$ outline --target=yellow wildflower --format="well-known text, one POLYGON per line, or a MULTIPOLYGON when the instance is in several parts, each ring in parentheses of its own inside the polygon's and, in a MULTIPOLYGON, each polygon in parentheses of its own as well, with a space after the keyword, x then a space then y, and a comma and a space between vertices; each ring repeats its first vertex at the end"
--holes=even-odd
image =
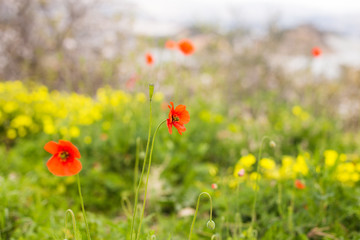
POLYGON ((242 156, 239 161, 240 164, 246 168, 250 168, 256 161, 256 159, 254 155, 250 154, 249 154, 245 156, 242 156))
POLYGON ((302 108, 301 107, 297 105, 296 107, 295 105, 292 109, 292 113, 296 116, 300 116, 302 112, 302 108))
POLYGON ((275 163, 272 159, 266 158, 264 158, 260 160, 260 166, 265 169, 267 170, 271 170, 275 168, 276 164, 275 163))
POLYGON ((78 127, 74 126, 73 126, 69 129, 69 133, 71 137, 75 138, 79 136, 80 134, 80 129, 78 127))
POLYGON ((301 155, 299 155, 296 160, 295 165, 294 163, 293 169, 295 173, 301 173, 303 175, 307 175, 308 173, 308 167, 304 157, 301 155))
POLYGON ((6 133, 7 137, 7 138, 11 139, 15 139, 17 135, 16 130, 11 128, 7 130, 7 135, 6 133))
POLYGON ((329 167, 333 166, 335 163, 338 157, 338 153, 334 150, 326 150, 324 153, 325 161, 325 165, 329 167))

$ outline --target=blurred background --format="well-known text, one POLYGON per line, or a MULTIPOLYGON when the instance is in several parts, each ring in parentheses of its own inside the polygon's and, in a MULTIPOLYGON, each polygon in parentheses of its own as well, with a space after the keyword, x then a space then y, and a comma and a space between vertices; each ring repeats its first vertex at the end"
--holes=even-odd
MULTIPOLYGON (((258 155, 263 135, 269 136, 276 144, 275 150, 265 143, 262 157, 272 160, 274 166, 262 169, 264 179, 260 199, 267 203, 259 206, 258 235, 263 239, 320 239, 356 239, 359 235, 360 212, 356 208, 360 168, 359 148, 360 76, 360 2, 351 0, 334 1, 286 0, 261 1, 239 0, 128 1, 116 0, 0 0, 0 162, 0 239, 59 239, 65 230, 62 226, 64 211, 72 207, 81 221, 75 178, 58 178, 48 172, 45 163, 50 156, 42 149, 47 141, 62 139, 71 140, 80 150, 84 167, 81 173, 85 205, 88 210, 94 239, 125 239, 131 213, 127 201, 133 202, 136 148, 136 139, 140 138, 140 167, 146 145, 148 121, 148 83, 156 84, 153 104, 155 124, 168 117, 168 102, 186 105, 192 119, 181 137, 176 131, 170 136, 165 126, 160 132, 155 146, 144 234, 155 234, 160 238, 182 239, 187 236, 197 196, 203 190, 214 195, 215 219, 223 224, 215 233, 223 239, 244 239, 236 233, 238 217, 232 216, 232 209, 240 209, 245 227, 249 222, 253 197, 252 173, 257 169, 254 163, 247 167, 249 186, 239 179, 236 172, 244 161, 243 156, 258 155), (169 39, 176 42, 188 38, 196 48, 193 54, 185 55, 178 49, 164 47, 169 39), (306 195, 292 192, 295 177, 307 183, 306 195), (294 212, 292 217, 295 228, 285 224, 289 221, 282 213, 290 203, 294 212), (292 159, 291 173, 282 172, 285 159, 292 159), (154 63, 146 62, 146 53, 153 57, 154 63), (282 198, 276 197, 280 188, 283 192, 282 198), (220 189, 210 187, 215 182, 220 189)), ((213 233, 205 228, 198 231, 196 239, 209 239, 213 233)), ((205 205, 200 216, 206 218, 209 205, 205 205)))

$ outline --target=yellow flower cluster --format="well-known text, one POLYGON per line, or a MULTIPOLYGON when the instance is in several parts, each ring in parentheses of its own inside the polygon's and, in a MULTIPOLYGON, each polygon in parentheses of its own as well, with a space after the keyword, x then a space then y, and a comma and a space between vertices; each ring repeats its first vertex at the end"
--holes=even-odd
POLYGON ((199 119, 200 119, 205 122, 210 123, 218 123, 218 124, 223 122, 224 121, 224 117, 220 114, 216 114, 211 112, 207 110, 204 110, 199 113, 199 119))
MULTIPOLYGON (((281 160, 281 164, 278 165, 273 159, 267 158, 262 158, 259 162, 259 173, 263 178, 272 180, 289 179, 294 179, 304 177, 309 174, 309 164, 314 164, 308 152, 303 154, 299 154, 296 158, 291 156, 282 156, 281 160)), ((318 172, 327 170, 332 178, 348 185, 352 185, 360 180, 360 159, 354 155, 349 156, 343 153, 339 154, 334 150, 326 150, 324 153, 324 157, 320 163, 313 168, 318 172)), ((232 187, 235 187, 238 182, 242 182, 246 180, 253 182, 255 178, 256 170, 254 166, 256 163, 255 155, 249 154, 241 157, 236 164, 234 168, 233 175, 236 178, 228 184, 232 187)))
POLYGON ((300 107, 300 106, 297 105, 292 108, 292 113, 297 117, 304 121, 308 120, 310 118, 310 114, 300 107))
MULTIPOLYGON (((295 159, 289 156, 283 156, 282 160, 282 164, 280 167, 276 165, 276 163, 273 159, 267 158, 263 158, 259 161, 260 167, 260 171, 266 178, 271 179, 283 179, 294 178, 300 175, 306 176, 309 170, 305 158, 309 155, 307 154, 304 155, 300 155, 295 159)), ((252 168, 256 161, 255 155, 249 154, 248 155, 242 156, 239 160, 235 166, 233 175, 236 177, 239 177, 239 171, 243 168, 246 172, 250 172, 254 170, 252 168)))
MULTIPOLYGON (((130 102, 136 104, 141 104, 147 101, 145 94, 139 93, 134 96, 119 90, 114 90, 109 87, 99 89, 95 98, 80 94, 74 93, 61 93, 57 91, 49 91, 45 86, 38 86, 32 87, 30 91, 21 81, 10 81, 8 82, 0 82, 0 124, 5 131, 5 137, 8 139, 14 139, 18 137, 24 137, 30 134, 41 132, 49 135, 58 134, 63 138, 76 138, 80 136, 82 126, 87 126, 104 119, 103 118, 104 113, 111 111, 119 112, 130 102)), ((158 102, 163 101, 164 95, 158 92, 153 99, 158 102)), ((89 144, 93 141, 90 136, 84 136, 84 142, 89 144)))
POLYGON ((348 185, 352 185, 360 180, 360 166, 359 157, 355 155, 338 154, 336 151, 332 150, 327 150, 324 152, 325 166, 328 169, 334 170, 332 172, 332 176, 333 176, 339 181, 343 183, 348 185))

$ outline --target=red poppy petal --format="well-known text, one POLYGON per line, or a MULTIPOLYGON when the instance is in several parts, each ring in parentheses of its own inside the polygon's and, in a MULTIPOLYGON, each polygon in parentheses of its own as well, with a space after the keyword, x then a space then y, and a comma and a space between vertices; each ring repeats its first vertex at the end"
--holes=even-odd
POLYGON ((53 174, 57 176, 65 176, 64 173, 64 169, 63 164, 60 159, 56 154, 55 156, 51 157, 48 161, 46 165, 47 165, 49 171, 53 174))
POLYGON ((172 122, 173 111, 171 110, 170 110, 168 118, 169 121, 172 122))
POLYGON ((305 187, 305 186, 301 181, 297 179, 295 182, 295 184, 296 188, 300 189, 304 189, 305 187))
POLYGON ((64 162, 57 156, 53 156, 53 157, 49 159, 46 165, 47 165, 49 171, 53 174, 57 176, 70 176, 75 175, 80 172, 81 168, 82 170, 82 165, 80 161, 76 159, 71 159, 64 162))
POLYGON ((55 141, 51 141, 47 143, 46 144, 44 147, 45 150, 50 153, 54 155, 55 154, 59 151, 59 147, 58 143, 54 142, 55 141))
POLYGON ((186 130, 185 126, 184 126, 178 122, 173 122, 174 127, 178 130, 179 134, 182 135, 182 132, 186 131, 186 130))
POLYGON ((72 160, 74 161, 67 161, 64 168, 66 176, 70 176, 78 174, 81 170, 82 169, 82 165, 80 161, 76 159, 72 160))
POLYGON ((181 52, 186 55, 191 55, 194 51, 195 49, 191 41, 187 39, 182 39, 184 40, 179 41, 178 46, 181 52))
POLYGON ((64 150, 68 151, 73 158, 81 158, 80 152, 79 152, 78 148, 69 141, 61 140, 59 140, 59 144, 64 150))
POLYGON ((165 46, 166 48, 171 49, 175 48, 176 46, 176 42, 171 40, 167 40, 169 41, 166 41, 165 46))
POLYGON ((148 65, 152 65, 154 61, 153 56, 149 53, 147 53, 146 56, 146 61, 148 65))
POLYGON ((186 110, 186 106, 184 105, 179 105, 175 108, 175 112, 180 113, 178 112, 182 112, 186 110))
POLYGON ((190 116, 188 112, 189 111, 186 111, 182 113, 179 117, 180 118, 179 123, 183 124, 187 124, 190 120, 190 116))
POLYGON ((171 120, 167 119, 167 123, 168 129, 170 134, 172 134, 172 125, 171 120))
POLYGON ((172 121, 172 117, 174 113, 174 106, 173 102, 171 102, 169 103, 173 106, 171 108, 169 104, 168 107, 170 108, 169 117, 171 123, 172 121))
POLYGON ((178 105, 175 109, 176 114, 179 116, 179 123, 182 124, 187 124, 190 120, 190 116, 187 110, 186 111, 186 106, 184 105, 178 105))

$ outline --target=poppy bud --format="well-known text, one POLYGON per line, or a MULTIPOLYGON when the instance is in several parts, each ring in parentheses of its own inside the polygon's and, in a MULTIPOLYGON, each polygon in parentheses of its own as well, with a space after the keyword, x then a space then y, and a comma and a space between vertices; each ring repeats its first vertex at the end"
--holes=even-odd
POLYGON ((149 84, 149 98, 151 102, 152 100, 152 98, 154 90, 154 84, 149 84))
POLYGON ((213 183, 211 186, 212 189, 216 190, 218 187, 216 183, 213 183))
POLYGON ((275 148, 276 147, 276 143, 274 141, 270 141, 269 145, 270 145, 271 148, 275 148))
POLYGON ((243 168, 239 170, 238 175, 240 177, 241 177, 245 175, 245 168, 244 170, 243 168))
POLYGON ((215 222, 213 220, 209 220, 207 223, 207 227, 211 230, 214 230, 215 228, 215 222))

